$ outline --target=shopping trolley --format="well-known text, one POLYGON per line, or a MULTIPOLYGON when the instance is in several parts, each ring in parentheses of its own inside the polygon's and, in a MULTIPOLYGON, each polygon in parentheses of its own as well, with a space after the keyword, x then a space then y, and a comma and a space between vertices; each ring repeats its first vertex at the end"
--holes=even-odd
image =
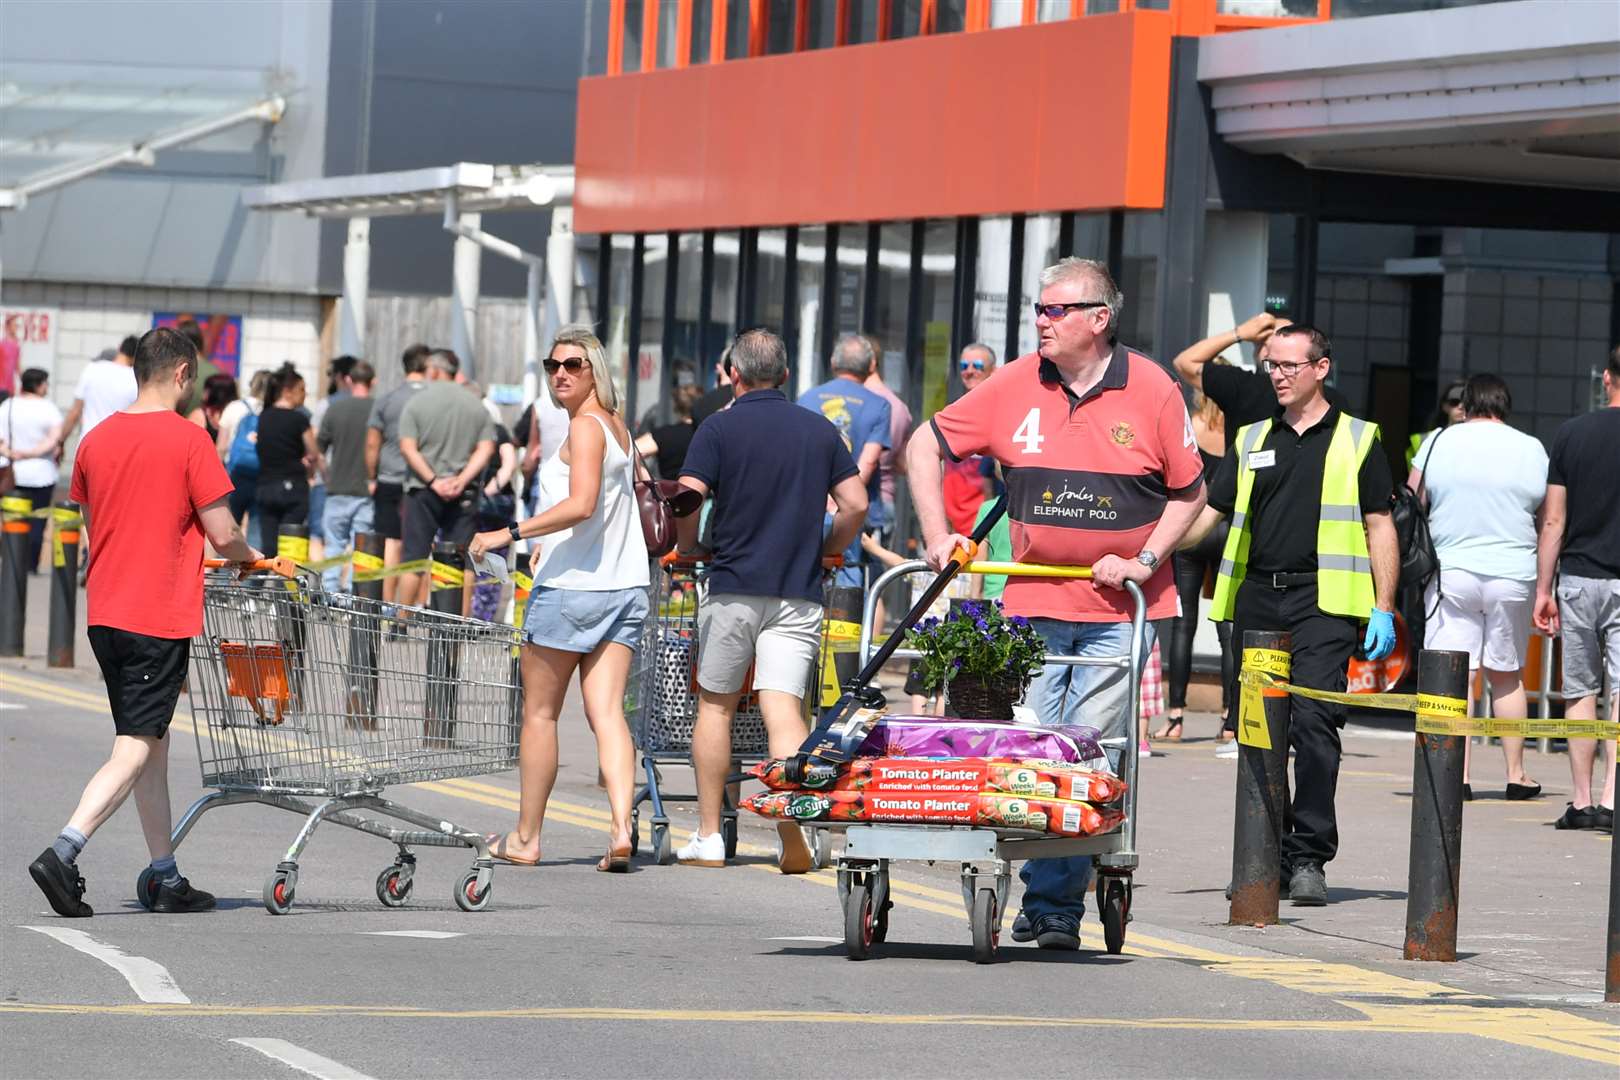
MULTIPOLYGON (((1124 668, 1130 681, 1121 736, 1099 740, 1127 788, 1122 798, 1123 821, 1113 830, 1099 835, 1071 838, 1012 828, 888 823, 864 825, 803 822, 821 835, 842 831, 845 845, 837 861, 838 891, 843 908, 845 952, 853 959, 866 959, 886 937, 891 909, 889 871, 892 860, 960 863, 962 895, 971 926, 974 959, 981 964, 994 961, 1009 893, 1012 863, 1019 860, 1095 855, 1096 895, 1108 953, 1122 951, 1133 894, 1132 875, 1137 866, 1136 831, 1139 770, 1135 732, 1142 667, 1146 656, 1144 596, 1137 584, 1125 582, 1133 605, 1131 641, 1127 653, 1110 657, 1046 656, 1048 664, 1124 668)), ((873 651, 874 610, 886 587, 907 575, 932 571, 920 560, 892 566, 874 582, 865 599, 859 649, 863 664, 873 651)), ((962 573, 1074 578, 1091 576, 1089 568, 972 562, 962 573)), ((916 650, 895 649, 893 658, 916 658, 916 650)))
MULTIPOLYGON (((412 894, 415 866, 412 846, 470 847, 476 861, 455 883, 454 900, 463 911, 483 910, 491 900, 493 859, 482 834, 381 797, 384 787, 507 771, 516 764, 521 711, 517 629, 417 608, 400 609, 361 597, 321 592, 310 575, 295 576, 286 560, 269 560, 254 567, 283 573, 242 576, 233 567, 211 560, 204 587, 204 630, 191 641, 190 698, 204 786, 215 789, 195 801, 174 828, 173 843, 178 847, 204 813, 221 806, 254 802, 303 815, 304 825, 264 884, 263 903, 272 914, 286 914, 295 899, 299 857, 320 824, 330 821, 395 843, 397 856, 376 878, 376 896, 385 907, 400 908, 412 894), (416 828, 402 828, 380 818, 391 818, 416 828)), ((148 869, 137 882, 137 897, 150 908, 158 886, 148 869)))
MULTIPOLYGON (((637 788, 631 810, 632 854, 640 849, 640 806, 650 802, 652 858, 662 866, 674 860, 666 802, 696 802, 696 795, 665 792, 659 765, 689 763, 698 699, 698 565, 691 560, 665 558, 653 569, 649 611, 627 688, 625 710, 645 778, 637 788)), ((732 725, 733 770, 769 758, 768 737, 757 700, 751 691, 751 670, 732 725)), ((832 638, 838 633, 825 622, 822 645, 806 702, 807 713, 812 698, 825 693, 832 668, 832 638)), ((735 857, 739 837, 734 789, 728 786, 722 813, 721 829, 727 858, 735 857)), ((811 835, 814 868, 827 866, 828 848, 824 834, 811 835)), ((825 560, 828 584, 840 559, 825 560)))

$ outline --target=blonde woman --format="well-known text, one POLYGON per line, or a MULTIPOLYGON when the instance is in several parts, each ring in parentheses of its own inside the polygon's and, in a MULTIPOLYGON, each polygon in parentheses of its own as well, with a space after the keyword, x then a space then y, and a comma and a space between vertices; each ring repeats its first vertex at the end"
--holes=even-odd
POLYGON ((507 862, 534 866, 541 857, 541 827, 558 768, 557 724, 568 683, 577 668, 587 719, 597 739, 600 770, 608 793, 612 820, 609 849, 596 868, 608 872, 628 871, 631 845, 630 816, 634 777, 634 750, 622 706, 631 663, 649 608, 649 561, 633 487, 636 471, 631 435, 619 412, 619 401, 600 341, 585 327, 569 326, 558 334, 544 363, 551 400, 569 413, 567 440, 539 466, 542 512, 511 527, 477 534, 468 549, 475 558, 524 537, 542 539, 532 563, 534 583, 523 629, 524 716, 520 739, 520 807, 516 831, 490 838, 494 856, 507 862))

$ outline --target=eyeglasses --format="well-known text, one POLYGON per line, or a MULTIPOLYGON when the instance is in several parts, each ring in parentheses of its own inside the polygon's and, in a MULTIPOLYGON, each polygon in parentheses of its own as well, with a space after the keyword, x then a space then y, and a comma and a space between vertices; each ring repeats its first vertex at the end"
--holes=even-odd
POLYGON ((547 375, 553 375, 560 369, 565 369, 570 375, 577 374, 588 366, 588 362, 585 358, 572 357, 560 361, 550 358, 543 360, 542 365, 547 375))
POLYGON ((966 372, 970 370, 984 371, 986 367, 985 361, 981 360, 961 360, 959 363, 959 368, 961 372, 966 372))
POLYGON ((1264 360, 1261 365, 1266 373, 1270 374, 1280 371, 1287 380, 1296 377, 1301 369, 1312 366, 1315 361, 1297 362, 1280 362, 1269 360, 1264 360))
POLYGON ((1043 315, 1050 321, 1058 321, 1071 310, 1076 310, 1108 306, 1105 302, 1097 301, 1084 301, 1082 302, 1044 304, 1037 302, 1033 303, 1034 312, 1037 318, 1043 315))
POLYGON ((1443 402, 1443 407, 1452 408, 1460 407, 1462 403, 1461 397, 1446 397, 1443 402))

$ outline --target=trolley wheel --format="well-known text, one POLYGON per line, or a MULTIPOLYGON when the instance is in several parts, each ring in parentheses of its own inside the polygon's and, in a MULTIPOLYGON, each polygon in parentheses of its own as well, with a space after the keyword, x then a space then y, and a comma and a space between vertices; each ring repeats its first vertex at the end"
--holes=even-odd
POLYGON ((844 912, 844 940, 848 957, 853 960, 864 960, 870 958, 872 945, 876 942, 877 917, 873 907, 873 899, 870 885, 865 882, 852 884, 845 899, 844 912))
POLYGON ((295 895, 295 875, 284 868, 278 868, 267 877, 263 891, 263 902, 268 912, 274 915, 284 915, 291 909, 295 895))
POLYGON ((379 875, 376 882, 376 892, 378 900, 386 907, 395 908, 403 906, 410 896, 413 885, 412 877, 404 873, 404 865, 396 863, 384 869, 379 875))
POLYGON ((974 962, 981 964, 989 964, 995 961, 999 940, 1000 914, 996 890, 982 887, 975 892, 971 917, 974 962))
POLYGON ((736 858, 738 842, 738 822, 734 814, 722 818, 720 831, 725 845, 725 856, 728 860, 736 858))
POLYGON ((137 879, 136 888, 136 898, 143 908, 148 911, 152 910, 160 885, 159 880, 150 866, 142 869, 137 879))
POLYGON ((639 812, 633 809, 630 816, 630 853, 632 857, 638 854, 640 845, 639 812))
MULTIPOLYGON (((823 829, 809 829, 812 857, 811 870, 820 870, 825 868, 831 863, 831 842, 829 830, 823 829)), ((885 914, 889 905, 885 904, 885 914)))
POLYGON ((655 822, 652 826, 651 837, 653 858, 657 865, 668 865, 674 861, 670 831, 668 824, 655 822))
POLYGON ((1131 895, 1131 886, 1128 878, 1109 876, 1101 878, 1098 888, 1100 912, 1107 952, 1111 954, 1119 954, 1122 950, 1126 934, 1126 925, 1130 918, 1129 912, 1131 895))
POLYGON ((493 884, 488 885, 480 893, 477 882, 479 870, 475 867, 465 872, 459 879, 455 887, 454 897, 457 904, 463 911, 474 912, 484 910, 488 905, 493 889, 493 884))

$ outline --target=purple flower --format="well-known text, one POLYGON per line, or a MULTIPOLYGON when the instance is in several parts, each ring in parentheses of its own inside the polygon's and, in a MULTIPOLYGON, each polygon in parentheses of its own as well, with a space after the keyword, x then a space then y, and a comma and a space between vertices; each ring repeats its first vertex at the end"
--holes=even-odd
POLYGON ((1009 620, 1011 624, 1020 629, 1028 628, 1031 624, 1028 618, 1020 616, 1012 616, 1009 620))

